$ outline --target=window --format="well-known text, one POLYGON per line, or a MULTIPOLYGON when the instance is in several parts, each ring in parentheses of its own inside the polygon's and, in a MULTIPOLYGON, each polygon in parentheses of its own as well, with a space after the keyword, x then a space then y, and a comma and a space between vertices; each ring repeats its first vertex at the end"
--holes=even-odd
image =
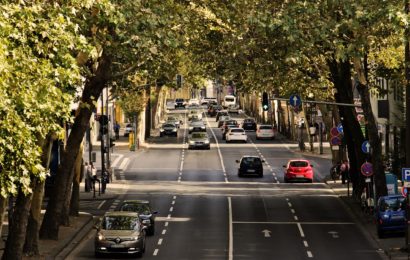
POLYGON ((290 162, 289 166, 294 167, 306 167, 308 166, 308 162, 304 161, 294 161, 290 162))

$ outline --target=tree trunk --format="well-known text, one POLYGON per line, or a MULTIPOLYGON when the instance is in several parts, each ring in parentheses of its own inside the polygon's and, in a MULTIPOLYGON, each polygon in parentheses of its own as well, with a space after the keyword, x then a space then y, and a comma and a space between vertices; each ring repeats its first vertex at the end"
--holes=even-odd
POLYGON ((2 236, 2 234, 3 220, 5 219, 6 211, 7 206, 8 198, 3 198, 5 197, 0 196, 0 227, 0 240, 2 236))
POLYGON ((97 100, 110 78, 111 59, 104 53, 99 62, 99 66, 94 76, 89 79, 85 85, 80 104, 78 108, 78 113, 75 118, 74 123, 67 141, 66 147, 62 154, 61 162, 56 179, 55 185, 52 192, 40 230, 40 238, 47 239, 58 239, 59 226, 63 212, 64 203, 71 198, 68 191, 71 187, 73 178, 75 161, 77 157, 81 143, 89 123, 92 113, 95 108, 95 100, 97 100))
MULTIPOLYGON (((23 253, 23 248, 26 235, 26 230, 28 221, 28 217, 31 205, 32 198, 32 194, 25 195, 21 190, 19 190, 15 204, 14 208, 13 219, 11 226, 9 224, 9 231, 4 252, 2 259, 5 260, 11 260, 9 259, 17 260, 22 259, 23 253)), ((35 179, 32 183, 32 188, 36 188, 35 186, 37 182, 35 179)))
MULTIPOLYGON (((357 117, 355 109, 352 107, 342 106, 338 106, 340 118, 343 125, 344 139, 346 143, 347 147, 350 166, 349 173, 353 185, 353 196, 359 199, 364 187, 364 179, 360 171, 360 167, 365 160, 365 156, 361 151, 361 145, 364 140, 357 117)), ((331 73, 331 79, 337 91, 335 94, 335 100, 339 103, 353 103, 353 94, 351 69, 351 65, 349 61, 342 62, 338 62, 335 60, 329 60, 328 63, 331 73)))
POLYGON ((147 102, 146 107, 146 112, 145 116, 146 120, 145 131, 145 139, 147 139, 150 137, 151 125, 151 88, 149 85, 146 89, 145 93, 147 102))
POLYGON ((354 61, 354 66, 359 79, 358 90, 361 96, 362 100, 362 106, 365 118, 367 122, 367 128, 370 146, 371 146, 371 160, 373 167, 374 180, 375 184, 376 191, 376 200, 381 196, 387 195, 387 191, 386 180, 383 163, 382 156, 382 149, 381 142, 380 138, 378 134, 377 123, 373 113, 370 101, 370 94, 369 92, 367 76, 365 72, 366 68, 367 60, 366 58, 364 59, 365 65, 363 65, 360 59, 356 58, 354 61))
MULTIPOLYGON (((26 255, 34 256, 32 255, 38 256, 39 254, 38 242, 39 238, 39 230, 41 222, 41 209, 42 203, 44 196, 44 181, 38 181, 35 186, 33 191, 33 195, 28 223, 27 227, 25 245, 24 243, 23 253, 26 255)), ((42 146, 43 153, 41 158, 43 167, 47 169, 49 168, 52 146, 54 140, 52 136, 48 135, 45 142, 42 146)))
MULTIPOLYGON (((407 130, 405 136, 405 167, 410 167, 410 130, 409 132, 410 126, 410 30, 409 26, 405 26, 404 36, 405 50, 405 63, 406 95, 405 99, 406 109, 406 121, 405 125, 407 130)), ((406 0, 405 3, 405 10, 406 14, 409 14, 410 10, 410 2, 406 0)))
POLYGON ((83 153, 83 145, 81 145, 80 150, 75 163, 76 164, 74 170, 75 171, 74 176, 72 189, 72 193, 70 202, 70 206, 69 215, 72 216, 79 216, 79 203, 80 195, 79 197, 80 189, 80 184, 84 176, 84 171, 82 155, 83 153))

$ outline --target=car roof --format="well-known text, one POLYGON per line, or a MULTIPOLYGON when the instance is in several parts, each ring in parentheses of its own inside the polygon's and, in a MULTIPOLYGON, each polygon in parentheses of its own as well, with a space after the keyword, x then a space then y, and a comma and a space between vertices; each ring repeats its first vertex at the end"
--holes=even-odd
POLYGON ((303 161, 301 162, 306 162, 310 164, 310 161, 306 159, 292 159, 288 160, 288 163, 292 162, 303 161))
POLYGON ((139 217, 139 214, 135 212, 127 211, 110 211, 108 212, 107 212, 103 215, 106 216, 110 217, 121 216, 138 217, 139 217))
POLYGON ((237 127, 232 127, 234 128, 230 128, 230 130, 237 130, 235 129, 245 130, 243 128, 237 127))
POLYGON ((240 158, 260 158, 260 156, 254 155, 245 155, 240 158))

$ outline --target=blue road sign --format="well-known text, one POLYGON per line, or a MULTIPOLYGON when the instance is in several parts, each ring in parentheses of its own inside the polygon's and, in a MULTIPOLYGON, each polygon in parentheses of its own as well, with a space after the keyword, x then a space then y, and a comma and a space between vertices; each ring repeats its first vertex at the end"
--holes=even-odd
POLYGON ((337 129, 339 133, 343 133, 343 127, 342 123, 340 123, 337 125, 337 129))
POLYGON ((339 136, 333 136, 331 139, 331 144, 334 145, 341 145, 341 140, 339 136))
POLYGON ((371 163, 367 162, 366 162, 362 164, 361 168, 361 172, 364 176, 369 177, 373 175, 373 167, 371 163))
POLYGON ((300 97, 298 95, 292 94, 290 97, 289 101, 291 106, 294 107, 298 107, 300 106, 302 102, 300 97))
POLYGON ((410 168, 402 168, 402 181, 410 182, 410 168))
POLYGON ((362 144, 361 149, 363 152, 364 153, 369 154, 370 152, 370 148, 371 148, 370 144, 366 139, 362 144))

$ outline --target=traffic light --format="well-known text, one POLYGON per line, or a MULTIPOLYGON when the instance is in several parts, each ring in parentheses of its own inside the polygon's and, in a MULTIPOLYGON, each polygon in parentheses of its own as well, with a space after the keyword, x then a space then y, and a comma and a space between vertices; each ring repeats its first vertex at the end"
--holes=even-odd
POLYGON ((100 134, 103 135, 107 134, 108 132, 108 116, 106 115, 100 115, 99 119, 100 127, 100 134))
POLYGON ((269 109, 269 101, 268 94, 267 92, 263 92, 262 103, 262 107, 263 111, 268 111, 269 109))
POLYGON ((178 74, 177 74, 176 78, 176 82, 177 88, 181 88, 182 86, 182 82, 183 80, 182 75, 178 74))

